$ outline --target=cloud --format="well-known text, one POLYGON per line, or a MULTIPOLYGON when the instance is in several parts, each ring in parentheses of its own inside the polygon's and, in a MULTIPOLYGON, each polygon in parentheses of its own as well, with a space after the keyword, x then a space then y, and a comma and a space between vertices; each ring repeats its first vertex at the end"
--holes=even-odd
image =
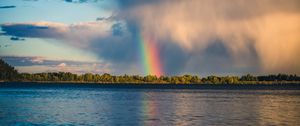
POLYGON ((152 4, 159 4, 160 2, 169 1, 171 0, 117 0, 119 4, 121 10, 125 9, 125 10, 129 8, 129 9, 132 8, 139 6, 147 5, 152 4))
POLYGON ((62 71, 75 73, 79 74, 88 73, 108 73, 113 72, 109 63, 99 62, 81 62, 77 61, 61 60, 52 60, 45 57, 20 57, 10 56, 6 56, 4 57, 0 57, 10 64, 16 67, 16 69, 20 72, 38 73, 45 72, 57 72, 62 71))
POLYGON ((2 35, 7 35, 19 37, 36 38, 42 38, 57 39, 64 40, 69 44, 78 47, 88 47, 90 41, 97 38, 104 37, 110 35, 111 30, 110 32, 111 26, 115 24, 113 22, 105 21, 99 21, 95 22, 87 22, 68 25, 67 24, 52 22, 48 22, 16 23, 10 23, 2 24, 1 27, 3 32, 2 35))
POLYGON ((58 67, 66 67, 68 65, 65 63, 61 63, 56 66, 58 67))
MULTIPOLYGON (((85 22, 73 24, 67 24, 51 22, 37 22, 11 23, 1 24, 3 35, 26 38, 58 39, 78 48, 87 49, 93 52, 110 64, 110 71, 116 73, 140 73, 138 57, 139 53, 139 34, 143 34, 156 40, 160 54, 161 61, 166 74, 172 75, 188 73, 203 74, 214 74, 233 73, 231 74, 255 73, 259 74, 266 73, 295 73, 300 74, 300 59, 296 57, 300 54, 299 46, 300 48, 300 0, 294 0, 188 0, 118 0, 119 8, 111 17, 101 17, 92 22, 85 22)), ((69 68, 71 63, 66 62, 57 62, 50 66, 55 67, 60 63, 66 63, 69 68)), ((80 1, 66 1, 80 3, 80 1)))
POLYGON ((275 73, 279 72, 294 73, 300 73, 300 62, 299 58, 295 58, 299 54, 300 40, 299 36, 300 32, 300 2, 296 0, 232 0, 229 2, 225 0, 197 0, 185 1, 181 0, 175 1, 167 1, 169 0, 149 4, 127 5, 127 10, 120 13, 121 16, 129 21, 133 21, 138 24, 143 33, 155 37, 160 42, 172 42, 184 49, 184 53, 188 54, 185 70, 181 71, 188 71, 193 68, 198 64, 200 68, 204 64, 216 64, 219 60, 219 67, 239 68, 241 67, 257 69, 259 73, 275 73), (221 50, 226 51, 225 56, 221 55, 211 55, 221 50), (204 60, 210 60, 210 56, 215 56, 216 61, 207 62, 204 60), (213 46, 217 40, 224 47, 213 46), (232 65, 222 67, 223 63, 232 65), (229 63, 227 59, 231 59, 229 63))
MULTIPOLYGON (((93 3, 101 1, 104 1, 102 0, 59 0, 62 1, 69 3, 93 3)), ((29 1, 34 2, 39 1, 41 0, 22 0, 25 1, 29 1)))
POLYGON ((2 56, 1 58, 3 59, 10 64, 14 66, 24 66, 39 65, 43 64, 44 65, 52 65, 56 66, 58 64, 63 63, 61 62, 68 64, 75 64, 77 65, 85 63, 90 63, 88 64, 97 63, 102 63, 100 62, 93 62, 75 61, 67 60, 53 59, 45 57, 35 56, 2 56))
POLYGON ((44 62, 44 58, 42 57, 33 57, 29 60, 33 63, 35 63, 42 64, 44 62))
POLYGON ((113 35, 116 36, 122 36, 123 35, 122 24, 123 23, 118 23, 114 24, 111 26, 112 32, 113 35))
POLYGON ((11 37, 10 40, 15 41, 25 41, 25 39, 23 38, 15 37, 11 37))
POLYGON ((96 66, 92 66, 89 64, 85 64, 81 65, 71 65, 63 67, 56 66, 50 65, 41 65, 23 66, 16 66, 17 70, 22 73, 28 73, 26 72, 33 73, 52 72, 69 72, 78 74, 91 73, 98 74, 109 73, 111 72, 110 69, 105 66, 98 65, 96 66))
POLYGON ((61 36, 60 33, 64 32, 67 27, 65 24, 56 23, 44 22, 36 22, 34 23, 10 23, 2 24, 1 26, 3 33, 4 31, 3 35, 8 35, 20 37, 24 37, 43 38, 52 38, 56 37, 58 38, 62 38, 62 34, 61 36))
POLYGON ((1 25, 3 31, 3 35, 14 36, 18 37, 31 38, 54 39, 62 40, 68 44, 75 47, 82 49, 87 49, 98 55, 100 59, 104 59, 105 61, 109 62, 116 67, 116 71, 119 66, 131 66, 135 61, 136 63, 137 51, 136 42, 127 28, 127 24, 121 21, 114 20, 110 17, 104 20, 93 22, 86 22, 68 25, 67 24, 51 22, 44 22, 22 23, 7 23, 1 25))
POLYGON ((84 3, 93 2, 104 1, 102 0, 64 0, 65 2, 72 3, 84 3))
POLYGON ((12 5, 10 6, 0 6, 0 9, 7 9, 11 8, 15 8, 17 7, 12 5))

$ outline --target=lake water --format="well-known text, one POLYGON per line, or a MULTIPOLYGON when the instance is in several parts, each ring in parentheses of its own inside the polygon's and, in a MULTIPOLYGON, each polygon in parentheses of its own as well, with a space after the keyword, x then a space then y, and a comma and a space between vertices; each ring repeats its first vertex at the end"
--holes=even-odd
POLYGON ((182 126, 203 125, 294 125, 292 126, 300 125, 300 90, 205 90, 194 90, 186 89, 182 90, 174 89, 127 89, 101 88, 85 86, 84 87, 69 85, 71 86, 48 86, 38 85, 40 86, 20 87, 0 87, 0 125, 81 125, 131 125, 129 126, 140 125, 152 126, 159 125, 178 125, 182 126))

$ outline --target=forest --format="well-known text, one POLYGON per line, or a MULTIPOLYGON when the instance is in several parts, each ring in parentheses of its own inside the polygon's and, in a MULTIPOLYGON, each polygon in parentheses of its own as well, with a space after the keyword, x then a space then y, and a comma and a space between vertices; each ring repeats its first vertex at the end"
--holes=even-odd
POLYGON ((0 58, 0 81, 11 82, 61 82, 84 83, 114 83, 123 84, 128 83, 145 84, 149 83, 154 84, 281 84, 300 83, 300 76, 284 74, 270 75, 255 76, 249 74, 241 76, 213 76, 213 75, 205 77, 201 77, 194 75, 168 76, 161 76, 149 75, 145 76, 135 75, 121 75, 117 76, 106 73, 102 74, 94 74, 90 73, 82 74, 76 74, 68 72, 60 72, 40 73, 36 73, 32 74, 28 73, 20 73, 12 66, 8 64, 0 58))

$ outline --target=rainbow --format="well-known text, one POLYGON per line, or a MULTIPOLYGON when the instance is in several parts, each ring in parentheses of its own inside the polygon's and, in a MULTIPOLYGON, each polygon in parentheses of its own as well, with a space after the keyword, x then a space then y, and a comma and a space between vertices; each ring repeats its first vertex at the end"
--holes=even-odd
POLYGON ((160 76, 164 74, 164 73, 161 66, 159 54, 159 50, 157 48, 156 42, 152 39, 149 38, 151 37, 147 37, 142 34, 139 34, 139 40, 140 58, 141 62, 144 73, 144 75, 153 75, 160 76))

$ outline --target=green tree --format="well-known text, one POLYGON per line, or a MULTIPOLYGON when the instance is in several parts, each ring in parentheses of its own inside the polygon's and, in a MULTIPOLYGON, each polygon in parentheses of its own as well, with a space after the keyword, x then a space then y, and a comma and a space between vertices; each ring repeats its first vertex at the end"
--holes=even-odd
POLYGON ((8 80, 12 81, 13 80, 17 80, 18 78, 18 73, 16 69, 15 71, 15 68, 6 63, 4 60, 0 59, 0 80, 8 80))
POLYGON ((243 76, 239 79, 242 81, 257 81, 257 77, 253 77, 255 76, 248 74, 243 76))

